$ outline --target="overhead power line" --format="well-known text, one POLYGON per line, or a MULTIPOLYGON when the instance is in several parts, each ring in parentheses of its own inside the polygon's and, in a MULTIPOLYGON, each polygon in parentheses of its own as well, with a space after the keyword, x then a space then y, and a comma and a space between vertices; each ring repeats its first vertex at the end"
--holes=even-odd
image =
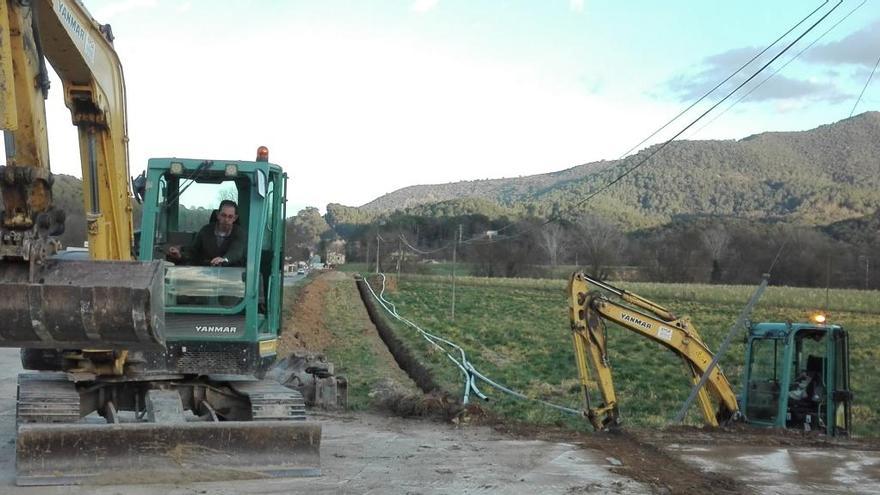
POLYGON ((430 250, 422 250, 413 246, 402 233, 398 235, 403 244, 415 253, 424 255, 431 254, 448 249, 452 245, 445 245, 441 247, 430 250))
POLYGON ((749 91, 735 101, 729 106, 713 117, 706 123, 689 136, 691 137, 698 134, 746 98, 795 60, 812 47, 816 43, 833 30, 867 2, 867 0, 863 0, 860 4, 853 9, 803 49, 782 65, 766 78, 756 85, 752 87, 749 91))
MULTIPOLYGON (((670 138, 633 166, 627 169, 621 174, 571 207, 572 210, 579 208, 595 197, 611 187, 636 170, 641 167, 680 136, 750 82, 765 70, 822 22, 844 2, 839 0, 833 7, 744 81, 670 138)), ((693 103, 634 147, 623 154, 624 157, 635 148, 639 146, 661 131, 707 97, 766 52, 807 20, 828 3, 826 0, 782 35, 719 83, 693 103)), ((474 238, 460 242, 464 244, 491 243, 511 240, 543 227, 550 223, 562 220, 558 213, 554 213, 545 221, 534 227, 515 234, 502 236, 498 235, 493 238, 487 239, 482 237, 474 238)), ((864 1, 822 35, 811 43, 812 45, 866 2, 864 1)), ((503 231, 513 227, 516 223, 511 223, 496 230, 499 234, 503 231)), ((806 50, 805 48, 783 66, 789 63, 806 50)), ((448 249, 449 245, 436 250, 448 249)))
POLYGON ((831 0, 826 0, 815 9, 784 33, 758 53, 717 84, 711 89, 663 125, 641 141, 623 153, 619 158, 620 160, 652 138, 701 102, 753 62, 793 31, 827 4, 831 0))
POLYGON ((606 190, 642 166, 655 155, 664 149, 678 137, 716 108, 756 77, 825 19, 842 4, 843 0, 839 0, 838 3, 783 49, 748 78, 731 91, 723 98, 717 102, 686 126, 644 158, 635 165, 625 171, 613 180, 586 197, 586 198, 575 204, 573 208, 578 208, 600 193, 606 190))
MULTIPOLYGON (((825 6, 830 0, 826 0, 761 51, 704 94, 698 99, 647 137, 621 155, 621 159, 656 135, 707 97, 778 43, 825 6)), ((802 34, 748 79, 686 127, 666 142, 649 156, 633 168, 584 200, 576 204, 574 208, 578 208, 595 196, 620 180, 633 170, 639 167, 707 114, 762 71, 823 20, 841 4, 843 0, 840 0, 833 8, 802 34)), ((488 242, 495 242, 513 238, 535 229, 530 229, 525 232, 504 238, 500 237, 488 242)), ((560 220, 557 214, 551 216, 548 220, 537 227, 539 228, 554 221, 560 220)), ((515 223, 511 223, 497 230, 499 233, 513 227, 515 223)), ((487 242, 481 239, 472 242, 487 242)))
POLYGON ((868 78, 868 79, 852 109, 849 116, 852 117, 853 113, 854 113, 857 106, 861 100, 863 95, 869 84, 874 74, 877 69, 878 65, 880 65, 880 58, 879 56, 877 61, 871 73, 868 78))

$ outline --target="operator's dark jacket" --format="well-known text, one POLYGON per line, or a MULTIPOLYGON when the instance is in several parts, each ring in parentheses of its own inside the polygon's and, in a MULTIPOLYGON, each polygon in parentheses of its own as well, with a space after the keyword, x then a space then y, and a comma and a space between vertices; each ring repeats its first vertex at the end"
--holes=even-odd
POLYGON ((246 233, 241 226, 234 223, 230 235, 225 238, 218 247, 215 236, 215 223, 209 223, 198 232, 191 243, 183 250, 183 256, 188 262, 199 265, 208 265, 214 257, 226 257, 229 261, 228 266, 244 266, 246 255, 246 233))

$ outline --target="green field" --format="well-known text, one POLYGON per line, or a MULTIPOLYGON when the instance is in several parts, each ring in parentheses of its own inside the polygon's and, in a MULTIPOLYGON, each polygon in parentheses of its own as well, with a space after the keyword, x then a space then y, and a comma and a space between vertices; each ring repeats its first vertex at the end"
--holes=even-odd
MULTIPOLYGON (((451 320, 452 290, 451 277, 403 275, 396 288, 386 293, 386 298, 395 303, 399 314, 419 325, 423 329, 458 343, 476 368, 496 381, 533 398, 575 408, 581 407, 569 328, 565 280, 456 278, 455 321, 451 320)), ((852 388, 856 398, 852 416, 856 435, 880 436, 880 378, 876 364, 880 357, 880 296, 877 292, 769 287, 752 315, 752 321, 806 321, 809 311, 826 307, 826 298, 833 322, 843 325, 850 333, 852 388)), ((609 328, 610 356, 622 417, 629 425, 656 426, 668 424, 690 391, 689 379, 680 359, 660 346, 619 328, 609 328)), ((689 315, 711 349, 717 348, 756 287, 676 284, 619 283, 624 288, 658 302, 680 316, 689 315)), ((477 385, 492 398, 485 406, 505 416, 538 423, 553 423, 584 427, 582 421, 540 404, 511 397, 482 382, 477 385)), ((461 397, 464 381, 460 372, 444 353, 437 350, 414 330, 388 316, 396 332, 416 349, 448 390, 461 397)), ((738 393, 744 348, 738 338, 720 363, 738 393)), ((694 406, 688 421, 697 425, 701 421, 694 406)), ((371 283, 378 292, 378 278, 370 277, 371 283)))

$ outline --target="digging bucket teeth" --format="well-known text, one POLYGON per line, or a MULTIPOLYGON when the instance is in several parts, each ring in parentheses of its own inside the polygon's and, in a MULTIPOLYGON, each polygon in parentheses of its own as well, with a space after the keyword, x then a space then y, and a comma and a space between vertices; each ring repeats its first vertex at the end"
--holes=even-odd
POLYGON ((17 485, 21 486, 38 485, 169 483, 283 477, 320 476, 320 451, 321 425, 311 421, 229 421, 219 422, 85 424, 23 424, 19 427, 16 444, 17 485))
POLYGON ((0 270, 0 347, 13 347, 53 349, 164 350, 164 311, 163 288, 164 269, 161 261, 144 262, 130 261, 96 261, 48 259, 31 282, 27 263, 4 263, 0 270))

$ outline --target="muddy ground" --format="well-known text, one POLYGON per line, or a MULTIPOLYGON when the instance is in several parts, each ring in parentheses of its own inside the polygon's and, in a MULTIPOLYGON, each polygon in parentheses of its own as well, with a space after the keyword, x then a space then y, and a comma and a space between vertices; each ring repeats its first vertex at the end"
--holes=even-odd
MULTIPOLYGON (((504 423, 478 412, 470 422, 449 422, 435 417, 428 419, 402 418, 386 409, 313 414, 323 425, 321 478, 252 480, 217 483, 175 483, 159 485, 123 485, 92 487, 21 488, 14 486, 14 444, 15 376, 20 370, 16 349, 0 349, 0 494, 122 494, 351 493, 452 494, 462 493, 561 494, 600 493, 880 493, 880 447, 871 442, 829 442, 796 434, 776 436, 746 431, 707 432, 697 428, 678 428, 661 431, 631 431, 613 434, 590 434, 504 423)), ((324 325, 325 294, 339 284, 355 284, 349 275, 331 272, 317 276, 299 295, 280 350, 286 354, 300 348, 322 349, 332 344, 333 336, 324 325)), ((392 388, 418 395, 417 389, 398 367, 373 328, 365 311, 355 319, 371 339, 370 352, 383 354, 392 388)))

